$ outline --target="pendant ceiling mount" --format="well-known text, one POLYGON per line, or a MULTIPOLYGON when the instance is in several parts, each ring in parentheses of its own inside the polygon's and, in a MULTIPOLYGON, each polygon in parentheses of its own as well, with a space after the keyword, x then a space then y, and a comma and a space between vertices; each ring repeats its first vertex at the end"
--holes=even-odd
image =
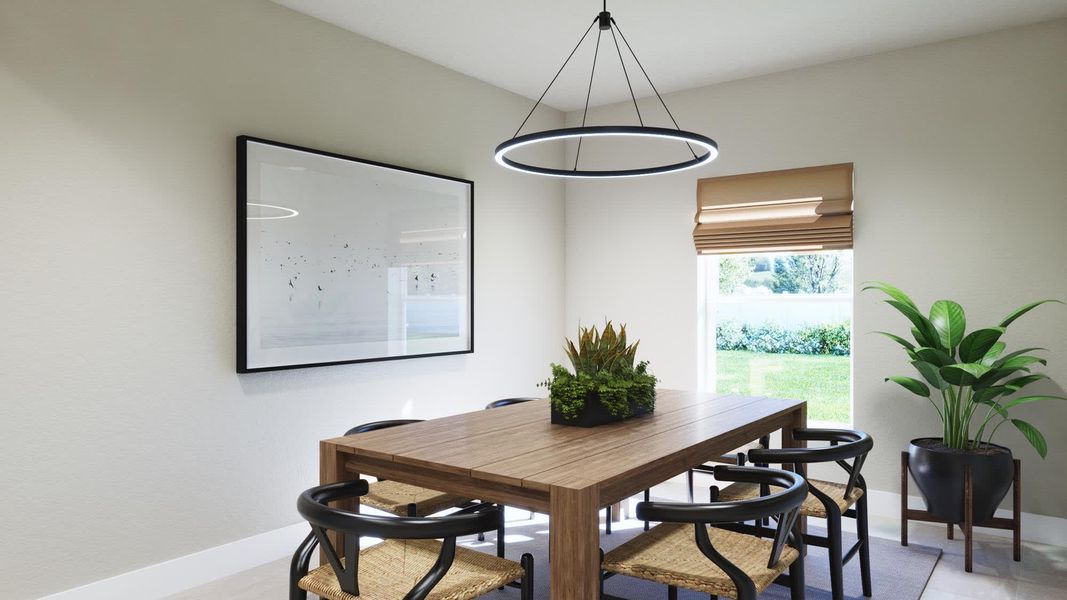
POLYGON ((590 24, 512 137, 498 145, 495 150, 495 159, 502 166, 527 173, 570 178, 608 178, 642 176, 680 171, 708 163, 718 156, 718 147, 715 141, 706 136, 681 129, 614 19, 606 9, 606 0, 603 9, 590 24), (521 131, 593 28, 596 24, 598 30, 581 126, 549 130, 520 135, 521 131), (605 136, 675 140, 685 144, 692 158, 673 163, 637 168, 587 170, 578 168, 583 138, 605 136), (601 38, 606 32, 610 33, 631 97, 639 125, 614 125, 586 126, 587 116, 601 38), (510 158, 506 155, 514 149, 539 143, 576 138, 578 141, 573 165, 570 169, 545 167, 528 164, 510 158), (673 124, 674 128, 646 126, 636 99, 621 48, 625 46, 673 124))

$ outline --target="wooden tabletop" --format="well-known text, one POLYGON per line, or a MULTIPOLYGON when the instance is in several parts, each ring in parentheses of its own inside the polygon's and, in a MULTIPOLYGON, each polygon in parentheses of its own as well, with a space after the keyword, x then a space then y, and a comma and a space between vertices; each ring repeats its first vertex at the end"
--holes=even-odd
POLYGON ((375 459, 375 464, 392 463, 405 473, 411 467, 451 473, 463 479, 479 480, 534 491, 548 492, 553 485, 577 489, 597 485, 610 490, 614 484, 651 470, 666 479, 725 450, 723 442, 741 445, 753 439, 748 431, 752 424, 780 418, 784 421, 803 402, 762 397, 722 396, 659 389, 654 414, 592 428, 573 427, 550 424, 548 400, 533 401, 492 410, 482 410, 325 441, 337 452, 375 459))

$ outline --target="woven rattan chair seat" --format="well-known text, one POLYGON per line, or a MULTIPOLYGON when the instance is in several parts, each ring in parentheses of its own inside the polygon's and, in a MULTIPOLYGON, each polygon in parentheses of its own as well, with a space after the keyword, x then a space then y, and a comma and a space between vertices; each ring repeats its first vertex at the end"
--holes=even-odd
MULTIPOLYGON (((809 486, 818 489, 835 501, 839 508, 843 512, 853 505, 863 494, 863 490, 858 487, 854 488, 849 498, 844 497, 846 485, 819 480, 807 479, 809 486)), ((749 483, 735 483, 719 491, 719 501, 737 501, 759 497, 759 485, 749 483)), ((821 501, 809 492, 800 510, 800 515, 821 518, 827 518, 827 512, 821 501)))
MULTIPOLYGON (((401 600, 422 577, 432 568, 439 556, 441 543, 434 540, 388 540, 361 551, 358 569, 360 596, 354 596, 342 591, 333 570, 328 564, 311 571, 299 581, 298 587, 328 600, 401 600)), ((428 596, 428 600, 469 600, 485 594, 522 577, 524 572, 519 563, 457 546, 455 559, 449 571, 428 596)))
POLYGON ((416 516, 424 516, 467 503, 468 499, 438 491, 389 480, 374 482, 370 484, 368 493, 360 498, 361 503, 399 516, 408 516, 408 505, 412 503, 416 505, 416 516))
MULTIPOLYGON (((728 576, 697 548, 692 524, 664 523, 614 549, 604 557, 603 568, 607 571, 730 598, 736 598, 736 590, 728 576)), ((789 545, 784 547, 778 564, 773 568, 766 567, 772 548, 771 540, 711 527, 708 532, 716 550, 747 574, 760 593, 765 589, 797 559, 799 553, 789 545)))

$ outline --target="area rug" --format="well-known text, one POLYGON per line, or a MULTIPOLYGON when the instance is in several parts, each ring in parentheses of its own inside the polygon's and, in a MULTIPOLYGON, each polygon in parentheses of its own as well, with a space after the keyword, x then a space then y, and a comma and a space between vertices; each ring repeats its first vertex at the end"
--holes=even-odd
MULTIPOLYGON (((902 547, 897 541, 871 537, 873 598, 888 600, 919 600, 941 553, 941 549, 917 545, 902 547)), ((516 560, 524 553, 531 553, 535 560, 535 599, 548 599, 548 523, 518 520, 508 523, 505 540, 507 557, 516 560)), ((827 554, 825 548, 809 547, 805 570, 808 600, 831 599, 827 554)), ((615 576, 605 581, 605 592, 632 600, 662 600, 666 598, 666 586, 623 576, 615 576)), ((639 521, 627 521, 613 525, 613 535, 601 535, 601 545, 606 552, 643 532, 639 521)), ((862 599, 858 557, 844 567, 845 598, 858 600, 862 599)), ((489 533, 485 542, 468 539, 461 541, 464 546, 488 552, 495 552, 495 537, 489 533)), ((781 586, 773 585, 760 596, 761 600, 788 600, 789 590, 781 586)), ((485 595, 487 599, 518 598, 518 590, 510 588, 485 595)), ((707 599, 708 595, 688 590, 679 590, 679 600, 707 599)), ((846 549, 856 540, 851 534, 846 532, 846 549)), ((811 527, 811 533, 824 534, 821 530, 811 527)), ((700 552, 694 545, 693 552, 700 552)))

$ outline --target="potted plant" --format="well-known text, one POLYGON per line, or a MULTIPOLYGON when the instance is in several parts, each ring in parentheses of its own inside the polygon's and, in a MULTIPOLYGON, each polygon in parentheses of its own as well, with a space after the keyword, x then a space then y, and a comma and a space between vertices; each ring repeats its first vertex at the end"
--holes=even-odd
POLYGON ((1026 421, 1011 416, 1011 411, 1020 405, 1047 400, 1067 400, 1063 397, 1043 395, 1016 395, 1024 387, 1049 377, 1032 371, 1038 365, 1046 365, 1048 361, 1031 353, 1044 349, 1031 347, 1009 353, 1001 338, 1010 324, 1039 305, 1059 300, 1044 300, 1030 303, 1009 314, 997 326, 977 329, 967 333, 964 309, 956 302, 941 299, 933 303, 927 317, 907 295, 897 288, 884 282, 870 282, 863 290, 879 290, 889 297, 885 301, 910 320, 913 342, 891 333, 877 331, 902 346, 921 378, 894 376, 885 378, 930 401, 943 425, 941 437, 916 438, 909 445, 909 469, 932 516, 951 522, 963 522, 964 466, 971 466, 974 518, 978 522, 990 519, 1010 487, 1013 473, 1013 457, 1010 449, 991 443, 1002 424, 1009 423, 1019 430, 1043 459, 1047 453, 1046 440, 1036 427, 1026 421))
POLYGON ((634 364, 639 341, 627 346, 625 324, 617 332, 611 322, 607 321, 601 333, 596 327, 579 328, 578 344, 566 339, 565 349, 574 369, 573 373, 560 364, 551 364, 552 377, 540 385, 550 389, 551 423, 589 427, 650 413, 654 410, 656 377, 647 370, 647 360, 634 364))

